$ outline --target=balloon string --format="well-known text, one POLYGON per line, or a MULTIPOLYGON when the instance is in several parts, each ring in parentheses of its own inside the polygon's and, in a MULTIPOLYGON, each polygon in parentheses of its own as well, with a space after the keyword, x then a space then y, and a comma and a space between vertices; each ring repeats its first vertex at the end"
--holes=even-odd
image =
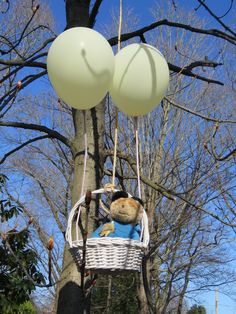
POLYGON ((139 198, 141 199, 141 189, 140 174, 139 157, 139 146, 138 129, 138 117, 136 117, 134 118, 135 126, 135 133, 136 149, 136 161, 137 173, 138 189, 139 198))
MULTIPOLYGON (((86 110, 83 110, 84 128, 84 146, 85 150, 84 157, 83 174, 81 188, 81 198, 84 194, 85 188, 86 170, 87 165, 88 151, 87 131, 86 124, 86 110)), ((76 223, 76 240, 79 240, 78 236, 79 234, 79 229, 78 231, 79 225, 79 220, 81 208, 81 206, 79 206, 78 211, 76 223)))
POLYGON ((83 196, 85 188, 86 169, 88 153, 88 147, 87 136, 86 119, 86 110, 83 110, 84 126, 84 145, 85 149, 84 158, 83 177, 82 180, 81 193, 81 197, 83 196))
POLYGON ((122 0, 120 0, 120 5, 119 20, 118 35, 118 52, 120 51, 121 45, 121 37, 122 21, 122 0))
MULTIPOLYGON (((112 181, 112 186, 115 187, 115 175, 116 169, 117 153, 117 149, 118 131, 118 110, 116 107, 115 112, 116 110, 115 117, 115 126, 114 143, 114 151, 113 164, 112 181)), ((122 21, 122 0, 120 0, 119 18, 118 36, 118 44, 117 49, 119 53, 121 46, 121 39, 122 21)))
POLYGON ((117 146, 118 130, 118 111, 116 108, 116 120, 115 125, 116 123, 115 127, 114 142, 114 149, 113 166, 112 182, 112 186, 115 187, 115 175, 116 169, 117 153, 117 146))
MULTIPOLYGON (((139 144, 138 127, 138 117, 134 117, 135 130, 135 134, 136 150, 136 163, 137 173, 138 191, 138 196, 141 200, 142 199, 141 190, 140 171, 139 158, 139 144)), ((141 226, 140 241, 142 241, 144 232, 144 227, 145 221, 144 223, 144 218, 143 216, 141 226)))

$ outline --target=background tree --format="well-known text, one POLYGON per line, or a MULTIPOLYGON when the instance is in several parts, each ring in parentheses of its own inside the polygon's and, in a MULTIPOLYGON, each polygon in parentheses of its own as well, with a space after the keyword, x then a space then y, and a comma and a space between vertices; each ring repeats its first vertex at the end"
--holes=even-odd
MULTIPOLYGON (((149 42, 161 48, 167 59, 171 73, 170 89, 161 106, 139 121, 142 193, 148 213, 151 233, 151 247, 143 263, 144 284, 140 278, 135 278, 134 286, 138 289, 136 306, 142 314, 150 311, 158 313, 181 312, 188 293, 206 289, 214 283, 214 275, 216 267, 222 275, 218 279, 217 284, 223 284, 235 279, 232 270, 223 266, 229 259, 228 248, 235 223, 234 182, 234 146, 235 112, 232 105, 234 85, 231 74, 226 70, 232 67, 232 60, 229 52, 235 44, 235 33, 201 0, 186 12, 177 1, 169 1, 169 6, 153 6, 153 23, 139 28, 138 19, 130 19, 134 14, 127 13, 130 23, 125 21, 121 38, 123 46, 132 41, 149 42), (207 28, 196 14, 204 9, 215 22, 214 28, 207 28), (224 67, 217 71, 224 59, 224 67)), ((17 2, 9 1, 9 7, 4 7, 2 18, 8 27, 2 29, 1 46, 1 125, 4 148, 1 162, 6 173, 11 174, 13 180, 8 188, 11 200, 20 205, 26 217, 34 217, 34 241, 40 256, 41 266, 46 272, 47 256, 45 252, 48 237, 53 234, 57 242, 52 257, 52 278, 54 283, 61 279, 56 291, 51 287, 48 292, 54 298, 58 295, 58 313, 71 313, 89 311, 90 293, 85 299, 77 269, 65 245, 61 272, 62 249, 69 208, 80 196, 84 146, 83 142, 84 116, 82 112, 68 108, 61 100, 57 101, 52 91, 46 92, 42 85, 49 89, 48 81, 39 79, 46 74, 46 57, 49 43, 55 38, 49 10, 43 1, 40 6, 34 1, 24 1, 19 9, 17 2), (8 18, 14 14, 17 18, 13 29, 8 18), (32 88, 28 95, 25 88, 29 84, 32 88), (36 93, 36 88, 44 93, 36 93)), ((92 190, 110 181, 114 139, 113 134, 115 114, 109 98, 86 113, 89 155, 85 187, 92 190)), ((116 172, 117 186, 136 194, 136 169, 133 121, 119 113, 119 134, 118 161, 116 172)), ((103 8, 103 1, 66 0, 67 28, 78 26, 101 27, 98 14, 103 8)), ((116 305, 109 302, 118 296, 112 286, 120 284, 111 278, 105 284, 105 310, 112 313, 116 305)), ((98 210, 98 204, 94 202, 89 223, 89 230, 93 230, 95 224, 93 219, 98 210)), ((114 33, 109 36, 112 47, 118 43, 114 33)), ((128 287, 122 286, 120 291, 128 292, 128 287)))
POLYGON ((188 310, 187 314, 206 314, 206 310, 204 306, 200 305, 193 305, 189 311, 188 310))
POLYGON ((28 221, 28 226, 21 230, 17 230, 18 222, 20 219, 21 208, 16 205, 8 198, 4 198, 4 186, 6 177, 0 174, 0 189, 1 195, 0 206, 1 204, 0 216, 2 225, 0 232, 1 237, 0 250, 0 280, 1 284, 0 297, 0 304, 2 313, 8 314, 17 313, 20 311, 26 311, 23 313, 34 313, 36 312, 31 302, 27 302, 30 298, 30 294, 36 288, 35 284, 40 284, 44 283, 44 277, 39 271, 37 266, 37 254, 30 246, 30 233, 28 228, 32 221, 28 221), (8 230, 8 225, 11 226, 8 230))

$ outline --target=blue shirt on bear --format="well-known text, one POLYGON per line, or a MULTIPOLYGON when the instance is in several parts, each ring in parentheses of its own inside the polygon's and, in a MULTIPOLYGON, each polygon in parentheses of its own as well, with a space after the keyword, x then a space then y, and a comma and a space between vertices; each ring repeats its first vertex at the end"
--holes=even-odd
MULTIPOLYGON (((139 224, 135 225, 129 224, 123 224, 115 221, 111 223, 114 223, 114 232, 110 232, 107 236, 108 237, 116 238, 116 237, 132 239, 133 240, 140 240, 140 235, 141 229, 139 224)), ((102 230, 104 226, 103 224, 92 233, 91 238, 101 238, 100 233, 102 230)))

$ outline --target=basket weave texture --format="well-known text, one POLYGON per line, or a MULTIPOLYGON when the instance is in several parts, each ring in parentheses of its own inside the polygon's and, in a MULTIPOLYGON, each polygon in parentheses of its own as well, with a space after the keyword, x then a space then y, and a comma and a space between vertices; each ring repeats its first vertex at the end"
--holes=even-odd
MULTIPOLYGON (((85 197, 83 196, 75 205, 71 211, 68 221, 68 225, 66 234, 66 238, 69 244, 71 253, 79 269, 83 262, 83 251, 85 248, 86 255, 85 262, 86 260, 85 268, 98 273, 116 273, 128 271, 140 271, 142 258, 149 242, 148 222, 145 210, 142 221, 142 232, 140 241, 121 238, 112 238, 108 237, 98 238, 88 238, 86 242, 86 246, 84 249, 83 240, 79 240, 79 235, 76 233, 76 239, 72 239, 72 223, 77 213, 77 209, 84 201, 85 197)), ((92 192, 92 194, 107 193, 103 188, 92 192)), ((77 220, 80 213, 80 210, 78 213, 77 220)))

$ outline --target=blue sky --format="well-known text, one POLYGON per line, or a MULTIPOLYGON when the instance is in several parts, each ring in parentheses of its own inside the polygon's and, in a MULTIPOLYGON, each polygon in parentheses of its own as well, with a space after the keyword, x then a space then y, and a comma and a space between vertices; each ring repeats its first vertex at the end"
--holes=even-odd
MULTIPOLYGON (((218 293, 218 313, 221 314, 232 314, 236 313, 236 303, 231 300, 230 298, 225 295, 219 290, 218 293)), ((207 312, 207 314, 214 314, 216 313, 215 308, 215 298, 216 294, 215 291, 211 291, 213 292, 206 293, 202 296, 201 297, 204 302, 203 303, 206 308, 207 312)))

